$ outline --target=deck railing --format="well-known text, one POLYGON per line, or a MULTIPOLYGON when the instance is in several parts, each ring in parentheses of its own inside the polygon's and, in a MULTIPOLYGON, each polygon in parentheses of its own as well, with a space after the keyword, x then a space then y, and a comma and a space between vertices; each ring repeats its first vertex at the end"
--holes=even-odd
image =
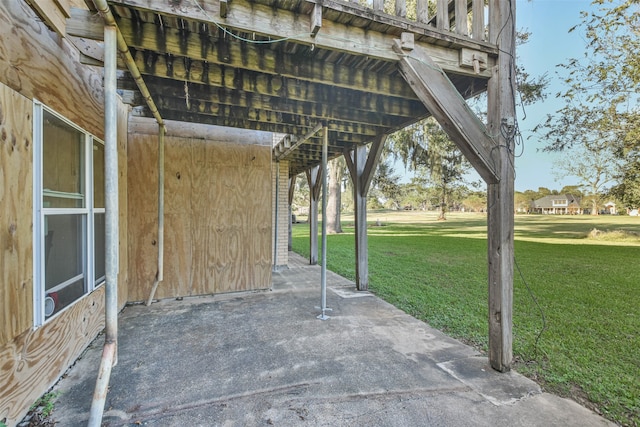
MULTIPOLYGON (((486 40, 485 21, 485 0, 394 0, 378 0, 370 0, 366 3, 375 10, 383 11, 394 14, 399 17, 405 18, 433 26, 437 29, 451 32, 478 40, 486 40), (407 10, 408 2, 411 8, 407 10)), ((358 3, 358 0, 351 0, 358 3)))

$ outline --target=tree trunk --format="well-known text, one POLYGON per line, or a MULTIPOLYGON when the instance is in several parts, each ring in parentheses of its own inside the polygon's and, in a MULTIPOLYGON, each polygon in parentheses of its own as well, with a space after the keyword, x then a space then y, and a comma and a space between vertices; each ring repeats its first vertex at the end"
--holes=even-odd
POLYGON ((438 220, 446 220, 447 202, 447 187, 443 184, 442 191, 442 197, 440 207, 440 214, 438 218, 438 220))
POLYGON ((342 233, 343 231, 341 227, 341 185, 343 173, 343 166, 340 159, 334 159, 328 163, 328 175, 329 179, 328 188, 327 213, 327 232, 331 234, 342 233))

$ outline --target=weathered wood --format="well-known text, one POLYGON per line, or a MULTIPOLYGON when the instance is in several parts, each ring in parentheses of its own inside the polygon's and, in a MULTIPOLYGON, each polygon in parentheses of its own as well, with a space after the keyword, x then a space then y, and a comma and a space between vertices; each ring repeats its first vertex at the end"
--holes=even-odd
POLYGON ((363 175, 367 159, 367 155, 366 146, 358 146, 353 150, 345 152, 345 158, 353 185, 354 212, 355 246, 356 280, 356 286, 359 291, 364 291, 368 290, 368 253, 367 230, 366 193, 363 186, 363 175))
POLYGON ((292 215, 292 205, 295 192, 295 188, 296 176, 290 176, 288 180, 288 246, 288 251, 292 251, 292 228, 293 224, 292 215))
POLYGON ((310 32, 312 37, 315 37, 318 32, 322 26, 322 5, 318 4, 315 4, 312 10, 310 21, 311 21, 310 26, 310 32))
MULTIPOLYGON (((275 9, 263 4, 238 2, 230 10, 227 17, 222 23, 229 28, 250 34, 254 33, 274 39, 286 37, 292 41, 327 49, 387 61, 395 61, 396 57, 392 50, 394 36, 364 29, 324 19, 322 30, 314 37, 310 37, 310 16, 300 16, 291 10, 275 9)), ((180 15, 185 19, 203 21, 212 24, 212 18, 219 15, 219 1, 213 0, 201 1, 200 7, 191 3, 181 3, 180 15)), ((458 49, 449 49, 429 43, 420 43, 442 68, 448 71, 467 73, 458 67, 457 62, 449 60, 450 55, 458 49)), ((175 13, 171 5, 163 2, 154 2, 152 6, 147 0, 117 0, 113 3, 170 15, 175 13)), ((478 47, 477 42, 468 38, 458 37, 452 34, 441 34, 434 30, 432 35, 450 40, 453 44, 458 42, 468 47, 478 47)), ((349 8, 354 11, 358 9, 356 4, 352 3, 337 4, 322 2, 323 7, 349 8)), ((408 29, 408 22, 398 28, 408 29)), ((425 33, 430 30, 426 27, 420 30, 425 33)))
MULTIPOLYGON (((207 85, 201 81, 188 83, 189 99, 207 102, 234 105, 250 108, 254 107, 265 109, 270 105, 274 111, 293 114, 297 114, 301 111, 312 117, 322 117, 326 118, 339 117, 343 120, 352 119, 357 122, 378 124, 382 126, 393 123, 382 121, 381 116, 401 119, 427 114, 424 105, 417 99, 406 99, 384 96, 321 85, 312 85, 278 77, 265 77, 250 73, 236 73, 243 84, 225 81, 218 83, 210 81, 207 85), (286 99, 279 98, 279 93, 287 93, 286 99), (247 83, 254 82, 253 86, 247 83)), ((167 79, 146 75, 145 80, 154 93, 161 93, 160 100, 165 97, 178 98, 180 102, 174 100, 175 105, 186 106, 184 81, 175 82, 167 79)), ((126 90, 135 90, 135 86, 130 80, 120 80, 119 87, 126 90)), ((144 101, 139 95, 131 100, 137 105, 144 105, 144 101)))
POLYGON ((395 3, 395 15, 399 17, 406 18, 407 15, 406 0, 396 0, 395 3))
POLYGON ((103 99, 102 92, 95 89, 102 87, 102 70, 79 65, 76 60, 78 56, 76 49, 66 40, 51 34, 23 0, 5 0, 0 2, 0 22, 11 23, 11 25, 0 25, 0 81, 30 99, 37 99, 60 113, 73 122, 97 136, 103 139, 103 99))
POLYGON ((478 40, 484 40, 485 36, 484 11, 484 0, 473 0, 472 9, 472 35, 473 39, 478 40))
MULTIPOLYGON (((167 131, 165 136, 181 137, 193 139, 210 139, 220 143, 247 144, 252 145, 271 146, 272 142, 272 134, 268 132, 263 132, 232 128, 219 127, 197 123, 193 123, 170 121, 166 121, 167 131)), ((131 134, 157 135, 157 121, 149 118, 137 117, 131 117, 129 121, 129 130, 131 134)))
POLYGON ((386 135, 379 136, 372 142, 364 169, 362 172, 361 181, 362 191, 365 195, 367 194, 372 180, 380 160, 381 156, 387 137, 386 135))
POLYGON ((455 0, 455 30, 457 34, 468 36, 467 11, 467 0, 455 0))
POLYGON ((63 36, 65 35, 66 11, 56 2, 52 0, 30 0, 30 4, 42 19, 45 24, 59 35, 63 36))
POLYGON ((0 370, 0 413, 8 425, 16 425, 26 414, 33 403, 58 380, 65 371, 78 357, 91 341, 104 327, 104 286, 81 299, 39 328, 27 330, 10 342, 0 346, 0 362, 2 366, 0 370))
POLYGON ((429 12, 428 8, 429 0, 417 0, 416 5, 416 16, 417 22, 422 23, 428 23, 429 21, 429 12))
POLYGON ((310 240, 310 257, 309 261, 311 265, 316 265, 318 261, 318 205, 322 183, 322 174, 319 166, 314 166, 314 167, 306 171, 307 182, 309 186, 309 191, 310 205, 308 217, 310 240))
POLYGON ((440 30, 448 30, 449 28, 448 0, 437 0, 436 13, 436 28, 440 30))
POLYGON ((128 228, 128 176, 127 161, 128 135, 128 120, 129 106, 119 101, 118 110, 118 122, 117 126, 118 140, 118 160, 119 178, 118 183, 119 199, 118 203, 119 209, 119 222, 118 226, 120 239, 119 242, 119 259, 118 284, 118 307, 124 307, 128 299, 128 291, 129 287, 128 274, 129 265, 128 248, 129 231, 128 228))
POLYGON ((104 37, 104 21, 100 14, 97 14, 85 9, 72 7, 70 17, 66 22, 66 35, 70 36, 74 36, 86 39, 102 41, 104 37))
POLYGON ((499 46, 500 50, 497 67, 493 69, 494 76, 489 80, 488 97, 488 114, 489 132, 497 138, 500 147, 495 156, 499 174, 499 181, 488 183, 488 220, 489 304, 489 360, 493 369, 503 372, 510 370, 512 359, 512 318, 514 251, 514 175, 515 97, 515 72, 513 59, 515 55, 515 2, 506 2, 498 0, 490 0, 490 39, 499 46))
POLYGON ((288 154, 292 153, 296 148, 303 144, 317 133, 322 127, 324 123, 319 123, 303 137, 297 140, 293 143, 287 148, 275 154, 275 149, 279 147, 279 143, 274 149, 274 155, 277 160, 281 160, 286 158, 288 154))
POLYGON ((401 72, 434 117, 484 180, 490 184, 498 181, 498 170, 494 154, 497 147, 496 143, 489 135, 484 125, 469 107, 441 69, 418 47, 408 55, 403 52, 397 39, 396 50, 401 55, 400 64, 401 72))
MULTIPOLYGON (((32 117, 33 107, 32 102, 0 83, 0 312, 0 346, 8 343, 32 326, 33 318, 33 187, 33 143, 32 139, 33 125, 32 117)), ((4 361, 0 357, 0 365, 4 361)))

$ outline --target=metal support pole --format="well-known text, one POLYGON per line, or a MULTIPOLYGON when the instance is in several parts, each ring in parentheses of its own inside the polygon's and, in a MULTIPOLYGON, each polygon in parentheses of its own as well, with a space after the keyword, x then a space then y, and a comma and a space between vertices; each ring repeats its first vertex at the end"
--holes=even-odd
POLYGON ((321 280, 321 304, 320 308, 322 313, 316 317, 321 320, 326 320, 330 318, 324 312, 332 310, 326 307, 326 286, 327 242, 326 220, 327 210, 327 168, 328 146, 328 129, 325 125, 323 129, 322 164, 321 172, 322 174, 322 232, 321 239, 322 243, 321 280))
POLYGON ((105 343, 98 377, 90 411, 89 426, 100 426, 106 398, 111 368, 117 364, 117 289, 119 233, 118 226, 118 169, 117 130, 116 59, 117 31, 115 26, 104 25, 104 85, 105 107, 105 253, 105 343))
POLYGON ((164 125, 159 125, 158 148, 158 232, 158 245, 157 274, 152 287, 150 294, 146 303, 147 307, 151 304, 158 286, 163 280, 163 270, 164 265, 163 261, 164 257, 164 197, 165 153, 165 137, 166 129, 164 125))

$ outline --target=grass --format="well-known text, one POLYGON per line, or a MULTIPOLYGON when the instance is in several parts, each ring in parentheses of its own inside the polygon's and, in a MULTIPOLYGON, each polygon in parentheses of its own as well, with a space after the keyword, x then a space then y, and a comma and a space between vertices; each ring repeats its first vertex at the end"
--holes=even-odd
MULTIPOLYGON (((640 292, 638 264, 640 256, 640 218, 612 216, 524 216, 516 216, 515 252, 517 268, 514 283, 513 331, 515 369, 539 382, 547 391, 573 398, 619 424, 638 427, 640 420, 640 292)), ((379 296, 414 316, 484 351, 487 347, 487 268, 486 217, 478 214, 454 214, 446 221, 437 221, 435 213, 395 212, 369 212, 369 259, 370 289, 379 296), (384 226, 373 226, 379 219, 384 226)), ((328 236, 327 263, 329 269, 353 280, 355 276, 352 217, 343 217, 344 234, 328 236)), ((294 250, 308 257, 308 225, 300 223, 294 227, 294 250)))

